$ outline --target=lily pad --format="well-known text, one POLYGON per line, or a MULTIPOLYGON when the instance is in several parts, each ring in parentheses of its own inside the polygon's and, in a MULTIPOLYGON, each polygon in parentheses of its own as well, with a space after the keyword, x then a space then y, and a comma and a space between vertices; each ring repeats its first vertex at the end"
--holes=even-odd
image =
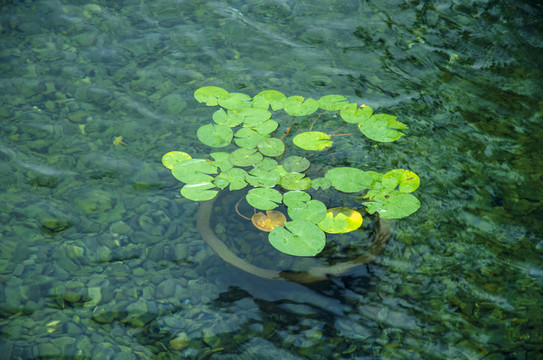
POLYGON ((209 106, 213 106, 218 105, 218 99, 226 97, 229 95, 229 92, 219 87, 211 86, 206 86, 200 88, 195 91, 194 96, 197 101, 201 103, 205 103, 209 106))
POLYGON ((229 190, 233 191, 243 189, 247 184, 246 177, 248 176, 247 172, 242 169, 238 168, 233 168, 225 172, 222 172, 215 178, 214 182, 218 187, 223 188, 229 185, 229 190))
POLYGON ((281 176, 277 172, 271 171, 266 172, 260 172, 256 175, 247 175, 246 180, 251 186, 256 187, 271 187, 276 185, 281 181, 281 176))
POLYGON ((277 161, 271 158, 267 157, 264 157, 262 161, 254 165, 254 167, 250 172, 250 174, 257 176, 258 175, 266 172, 273 171, 277 170, 278 165, 277 161))
POLYGON ((277 129, 279 125, 276 121, 272 120, 268 120, 253 127, 252 128, 262 135, 266 135, 271 133, 277 129))
POLYGON ((417 211, 420 207, 420 201, 413 195, 409 193, 400 193, 396 191, 388 195, 378 196, 374 197, 372 202, 368 202, 362 203, 367 207, 367 211, 371 214, 378 212, 380 217, 386 219, 399 219, 408 216, 417 211))
POLYGON ((318 101, 318 106, 323 109, 326 110, 333 111, 340 110, 344 108, 349 104, 347 99, 343 96, 339 95, 328 95, 321 97, 318 101))
POLYGON ((234 142, 240 147, 247 148, 256 148, 259 143, 267 137, 266 135, 262 135, 255 130, 250 128, 240 128, 235 134, 234 142))
POLYGON ((258 149, 263 155, 267 156, 276 157, 282 155, 285 150, 285 145, 281 140, 274 138, 267 138, 260 141, 257 146, 258 149))
POLYGON ((372 116, 369 120, 363 122, 358 125, 359 129, 364 135, 373 140, 383 142, 393 142, 405 135, 395 129, 407 129, 406 125, 396 120, 396 117, 388 114, 377 114, 372 116))
POLYGON ((176 165, 172 170, 172 175, 178 180, 187 184, 194 184, 202 182, 212 182, 213 177, 207 174, 217 174, 217 167, 210 161, 202 159, 191 159, 182 162, 176 165))
POLYGON ((306 116, 315 112, 319 108, 319 103, 315 100, 310 98, 306 99, 301 96, 292 96, 287 98, 284 102, 284 109, 286 113, 292 116, 306 116))
POLYGON ((213 165, 219 168, 220 168, 221 172, 224 172, 229 170, 233 168, 233 164, 230 163, 229 158, 230 154, 225 152, 214 152, 209 155, 216 161, 213 161, 213 165))
POLYGON ((263 231, 267 232, 271 232, 277 226, 284 227, 284 224, 287 220, 285 216, 282 212, 274 210, 267 210, 265 214, 261 212, 256 213, 252 216, 251 220, 254 226, 263 231))
POLYGON ((363 221, 361 214, 357 211, 349 208, 339 207, 337 208, 332 208, 327 210, 325 218, 317 224, 324 232, 335 234, 340 233, 344 233, 356 230, 360 227, 363 221))
POLYGON ((225 125, 229 127, 234 127, 240 125, 243 121, 244 118, 236 111, 231 111, 225 112, 224 109, 219 109, 213 113, 212 117, 214 122, 220 125, 225 125))
POLYGON ((226 146, 230 144, 233 136, 233 132, 231 128, 225 125, 213 124, 207 124, 199 128, 197 132, 197 136, 200 141, 206 145, 213 147, 222 147, 226 146))
POLYGON ((340 111, 340 115, 345 122, 350 123, 360 124, 364 122, 369 120, 372 115, 372 108, 368 106, 363 105, 358 108, 356 103, 350 103, 344 108, 340 111))
POLYGON ((230 93, 226 96, 218 98, 218 104, 223 107, 230 110, 241 110, 246 108, 250 108, 252 106, 251 102, 251 98, 249 95, 241 93, 230 93))
POLYGON ((260 162, 263 158, 262 154, 261 154, 255 149, 244 148, 240 148, 231 153, 229 157, 229 160, 233 165, 242 167, 255 165, 260 162))
POLYGON ((309 132, 304 132, 297 135, 293 138, 293 143, 297 146, 305 150, 322 150, 332 146, 333 142, 329 139, 332 138, 327 134, 322 132, 312 131, 307 131, 309 132))
POLYGON ((218 191, 216 190, 212 190, 215 186, 210 182, 205 183, 193 184, 188 184, 183 187, 180 192, 182 196, 190 200, 197 201, 205 201, 213 199, 217 195, 218 191))
POLYGON ((308 201, 311 200, 311 196, 307 193, 303 191, 290 191, 283 194, 283 202, 287 207, 296 209, 301 208, 303 208, 308 201))
POLYGON ((245 127, 253 127, 266 121, 271 118, 271 113, 267 110, 255 108, 245 108, 238 113, 242 116, 245 127))
POLYGON ((291 172, 302 172, 308 169, 310 165, 310 163, 308 159, 298 156, 290 156, 285 159, 282 164, 286 171, 291 172))
POLYGON ((348 193, 356 193, 369 188, 373 182, 372 176, 361 170, 356 168, 346 167, 338 167, 328 170, 325 174, 325 178, 329 180, 331 184, 336 190, 348 193))
POLYGON ((295 207, 288 207, 288 213, 289 217, 293 220, 304 220, 316 224, 323 220, 327 214, 327 210, 326 205, 322 202, 318 200, 311 200, 306 202, 303 207, 293 208, 295 207))
POLYGON ((402 169, 394 169, 384 174, 381 180, 384 188, 391 191, 399 185, 399 192, 404 193, 409 193, 415 191, 419 187, 420 183, 420 179, 417 174, 411 171, 402 169))
POLYGON ((303 177, 306 175, 299 173, 288 173, 281 178, 280 184, 284 189, 289 190, 305 190, 309 188, 311 184, 311 179, 303 177))
POLYGON ((279 110, 283 108, 283 103, 286 98, 286 96, 280 92, 275 90, 266 90, 257 94, 253 99, 253 107, 256 108, 263 109, 267 110, 271 105, 273 111, 279 110))
POLYGON ((172 151, 167 153, 162 157, 162 163, 166 168, 171 169, 181 162, 192 159, 192 157, 188 154, 184 152, 176 151, 172 151))
POLYGON ((278 191, 273 189, 267 188, 256 188, 251 190, 246 194, 246 199, 249 204, 254 207, 261 210, 271 210, 277 207, 281 203, 282 199, 282 194, 278 191))
POLYGON ((296 256, 313 256, 321 252, 325 245, 326 241, 325 235, 323 231, 319 229, 316 225, 308 221, 298 221, 285 222, 286 229, 282 227, 276 227, 269 235, 269 241, 272 246, 278 250, 286 254, 296 256))
POLYGON ((328 179, 321 177, 320 178, 312 179, 311 183, 311 187, 316 190, 320 189, 319 188, 323 190, 326 190, 331 187, 331 183, 328 179))

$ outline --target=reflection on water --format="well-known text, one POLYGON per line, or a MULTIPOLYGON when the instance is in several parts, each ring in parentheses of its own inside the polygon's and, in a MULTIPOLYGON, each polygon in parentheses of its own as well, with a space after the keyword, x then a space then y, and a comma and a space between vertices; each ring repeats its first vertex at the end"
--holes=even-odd
MULTIPOLYGON (((541 90, 542 6, 534 1, 338 1, 180 2, 168 0, 156 2, 66 1, 4 2, 0 19, 0 134, 0 235, 1 352, 9 359, 74 358, 315 359, 434 358, 535 359, 541 348, 543 257, 542 163, 538 141, 543 135, 541 90), (338 278, 311 285, 261 280, 226 265, 202 240, 194 225, 198 205, 177 197, 178 185, 159 161, 163 153, 177 148, 199 158, 210 151, 194 137, 199 126, 209 121, 212 110, 193 101, 192 92, 207 84, 253 95, 264 89, 278 89, 286 94, 313 97, 339 93, 378 112, 392 113, 409 126, 406 137, 393 144, 376 144, 353 137, 339 137, 332 153, 337 163, 382 171, 394 168, 413 169, 422 179, 418 194, 423 206, 416 214, 393 224, 393 238, 375 263, 338 278)), ((327 164, 330 154, 314 154, 316 163, 327 164)), ((284 131, 291 119, 277 118, 284 131)))

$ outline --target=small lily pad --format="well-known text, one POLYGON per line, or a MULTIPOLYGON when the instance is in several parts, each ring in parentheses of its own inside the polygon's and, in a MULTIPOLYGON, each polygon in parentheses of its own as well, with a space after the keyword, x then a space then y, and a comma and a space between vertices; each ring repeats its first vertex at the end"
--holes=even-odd
POLYGON ((272 246, 278 250, 286 254, 296 256, 313 256, 321 252, 325 245, 326 239, 324 232, 321 230, 314 224, 308 221, 298 221, 285 222, 286 229, 282 227, 277 227, 269 234, 269 241, 272 246))
POLYGON ((293 220, 304 220, 316 224, 323 220, 327 214, 327 210, 326 205, 322 202, 318 200, 311 200, 306 202, 303 207, 293 208, 295 207, 288 207, 288 213, 289 217, 293 220))
POLYGON ((399 219, 408 216, 417 211, 420 207, 420 201, 413 195, 409 193, 400 193, 396 191, 388 195, 374 196, 373 201, 362 203, 367 207, 367 211, 371 214, 378 212, 380 217, 386 219, 399 219))
POLYGON ((292 96, 287 98, 284 102, 284 109, 286 113, 292 116, 305 116, 313 113, 319 108, 319 103, 315 100, 310 98, 306 99, 301 96, 292 96))
POLYGON ((240 148, 231 153, 229 157, 229 160, 233 165, 242 167, 255 165, 260 162, 263 158, 262 154, 261 154, 255 149, 244 148, 240 148))
POLYGON ((231 111, 225 112, 224 109, 219 109, 213 113, 212 117, 214 122, 220 125, 225 125, 229 127, 234 127, 240 125, 243 121, 243 117, 236 111, 231 111))
POLYGON ((284 224, 287 220, 285 216, 282 212, 274 210, 267 210, 265 214, 261 212, 256 213, 252 216, 251 220, 254 226, 263 231, 267 232, 271 232, 277 226, 284 227, 284 224))
POLYGON ((229 92, 219 87, 211 86, 206 86, 200 88, 195 91, 194 96, 197 101, 201 103, 205 103, 209 106, 213 106, 218 105, 218 99, 226 97, 229 95, 229 92))
POLYGON ((180 192, 182 196, 190 200, 197 201, 205 201, 213 199, 217 195, 218 191, 216 190, 209 190, 216 187, 210 182, 205 183, 193 184, 188 184, 183 187, 180 192))
POLYGON ((318 103, 319 107, 325 110, 333 111, 340 110, 344 108, 349 104, 347 99, 343 96, 339 95, 328 95, 321 97, 318 101, 318 103))
POLYGON ((337 208, 332 208, 327 210, 325 218, 317 224, 324 232, 335 234, 340 233, 344 233, 356 230, 360 227, 363 221, 361 214, 357 211, 349 208, 339 207, 337 208))
POLYGON ((285 159, 282 164, 285 170, 289 172, 303 172, 309 168, 310 164, 309 160, 305 158, 298 156, 290 156, 285 159))
POLYGON ((320 189, 325 190, 329 189, 331 187, 331 183, 328 179, 321 177, 320 178, 312 179, 311 183, 311 187, 316 190, 320 189))
POLYGON ((240 128, 235 134, 234 142, 240 147, 247 148, 256 148, 259 143, 268 136, 259 134, 256 130, 249 128, 240 128))
POLYGON ((162 163, 166 168, 171 169, 181 162, 192 159, 192 157, 188 154, 184 152, 176 151, 172 151, 167 153, 162 157, 162 163))
POLYGON ((206 145, 213 147, 222 147, 226 146, 230 144, 233 136, 233 132, 231 128, 225 125, 213 124, 207 124, 199 128, 197 132, 197 136, 200 141, 206 145))
POLYGON ((327 134, 322 132, 312 131, 304 132, 297 135, 293 138, 293 143, 297 146, 305 150, 312 150, 316 151, 325 149, 332 146, 333 142, 329 139, 332 138, 327 134))
POLYGON ((217 167, 210 161, 202 159, 191 159, 182 162, 176 165, 172 170, 172 175, 177 179, 182 182, 189 184, 193 184, 203 182, 208 182, 212 181, 213 177, 207 174, 217 174, 217 167))
POLYGON ((391 191, 398 186, 401 193, 409 193, 415 191, 419 187, 420 183, 420 179, 417 174, 411 171, 402 169, 394 169, 384 174, 381 180, 384 188, 391 191))
POLYGON ((247 184, 246 178, 248 174, 243 169, 237 168, 233 168, 225 172, 222 172, 216 177, 214 182, 218 187, 223 188, 229 185, 229 190, 233 191, 243 189, 247 184))
POLYGON ((373 140, 381 142, 393 142, 405 135, 395 129, 407 129, 406 125, 396 120, 396 117, 388 114, 377 114, 372 116, 369 120, 363 122, 358 125, 360 131, 367 137, 373 140))
POLYGON ((267 110, 255 108, 245 108, 238 113, 242 116, 245 127, 253 127, 262 123, 270 119, 272 114, 267 110))
POLYGON ((271 210, 277 207, 281 203, 282 199, 282 194, 278 191, 273 189, 267 188, 256 188, 251 190, 246 194, 246 199, 249 204, 254 207, 261 210, 271 210))
POLYGON ((253 107, 267 110, 271 106, 273 111, 279 110, 283 108, 283 103, 286 98, 286 96, 280 92, 275 90, 266 90, 257 94, 253 99, 253 107))
POLYGON ((260 141, 257 146, 258 149, 263 155, 267 156, 276 157, 282 155, 285 150, 285 145, 281 140, 274 138, 267 138, 260 141))
POLYGON ((288 173, 281 178, 280 184, 284 189, 289 190, 305 190, 309 188, 311 184, 311 180, 308 178, 304 178, 305 174, 295 173, 288 173))
POLYGON ((279 125, 276 121, 272 120, 268 120, 253 127, 252 128, 262 135, 266 135, 271 133, 277 129, 279 125))
POLYGON ((307 193, 303 191, 288 191, 290 192, 286 192, 283 196, 283 202, 287 207, 296 209, 305 207, 305 205, 310 199, 311 201, 311 196, 307 193))
POLYGON ((345 122, 359 124, 364 122, 368 120, 372 115, 372 108, 368 106, 363 105, 358 108, 356 103, 350 103, 344 108, 340 111, 340 115, 345 122))
POLYGON ((325 178, 329 180, 333 187, 337 190, 348 193, 355 193, 367 189, 372 185, 373 181, 371 176, 362 170, 356 168, 346 167, 338 167, 328 170, 325 174, 325 178))
POLYGON ((246 108, 250 108, 252 106, 251 102, 251 98, 249 95, 241 93, 230 93, 226 96, 218 98, 218 104, 223 107, 230 110, 241 110, 246 108))
POLYGON ((233 164, 230 163, 229 158, 230 154, 225 152, 214 152, 209 155, 216 161, 213 161, 213 165, 219 168, 221 172, 224 172, 229 170, 233 168, 233 164))

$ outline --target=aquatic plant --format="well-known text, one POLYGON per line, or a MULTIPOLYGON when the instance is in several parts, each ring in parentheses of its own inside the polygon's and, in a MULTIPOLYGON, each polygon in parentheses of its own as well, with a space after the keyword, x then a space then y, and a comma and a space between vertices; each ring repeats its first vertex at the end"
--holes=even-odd
POLYGON ((383 173, 342 166, 332 167, 318 177, 310 178, 306 173, 311 166, 310 161, 302 156, 294 155, 285 157, 287 146, 285 139, 290 134, 294 146, 305 151, 324 151, 332 148, 334 136, 354 134, 333 134, 312 130, 323 112, 316 116, 308 130, 299 132, 295 135, 290 133, 298 118, 312 115, 320 109, 326 112, 334 112, 349 125, 356 128, 369 139, 379 142, 393 142, 405 135, 398 130, 407 129, 406 125, 396 120, 395 116, 384 114, 374 114, 371 107, 350 102, 342 95, 326 95, 317 100, 300 96, 286 96, 277 90, 265 90, 252 97, 242 93, 231 93, 219 87, 207 86, 194 91, 195 100, 208 106, 220 106, 212 115, 213 122, 200 127, 197 132, 198 139, 204 144, 214 148, 235 147, 231 152, 211 152, 208 159, 194 159, 187 153, 180 151, 171 151, 163 156, 162 162, 172 173, 175 178, 182 182, 181 195, 189 200, 204 201, 214 199, 220 191, 227 188, 232 191, 251 188, 244 197, 248 204, 267 213, 258 212, 250 219, 256 227, 269 233, 268 239, 272 246, 283 253, 296 256, 314 256, 323 250, 326 242, 326 233, 345 233, 358 229, 364 221, 359 210, 345 207, 327 208, 326 204, 310 195, 336 190, 340 193, 354 195, 369 214, 378 213, 382 219, 399 219, 414 213, 420 206, 419 200, 411 193, 419 187, 420 179, 414 172, 403 169, 396 169, 383 173), (281 110, 294 117, 291 124, 280 137, 274 135, 280 124, 272 118, 272 113, 281 110), (282 204, 286 206, 290 221, 286 221, 286 216, 275 209, 282 204))

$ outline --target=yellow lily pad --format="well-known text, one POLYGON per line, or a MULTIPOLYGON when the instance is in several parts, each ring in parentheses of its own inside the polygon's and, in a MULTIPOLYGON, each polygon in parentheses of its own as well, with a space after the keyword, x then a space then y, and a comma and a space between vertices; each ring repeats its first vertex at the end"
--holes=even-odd
POLYGON ((344 233, 356 230, 360 227, 363 221, 361 214, 357 211, 349 208, 339 207, 337 208, 332 208, 327 210, 326 217, 321 221, 317 224, 320 229, 328 233, 336 234, 340 233, 344 233))
POLYGON ((253 215, 251 219, 254 226, 263 231, 270 232, 277 226, 284 227, 284 223, 286 219, 285 215, 279 211, 273 210, 267 210, 266 214, 259 212, 253 215))

